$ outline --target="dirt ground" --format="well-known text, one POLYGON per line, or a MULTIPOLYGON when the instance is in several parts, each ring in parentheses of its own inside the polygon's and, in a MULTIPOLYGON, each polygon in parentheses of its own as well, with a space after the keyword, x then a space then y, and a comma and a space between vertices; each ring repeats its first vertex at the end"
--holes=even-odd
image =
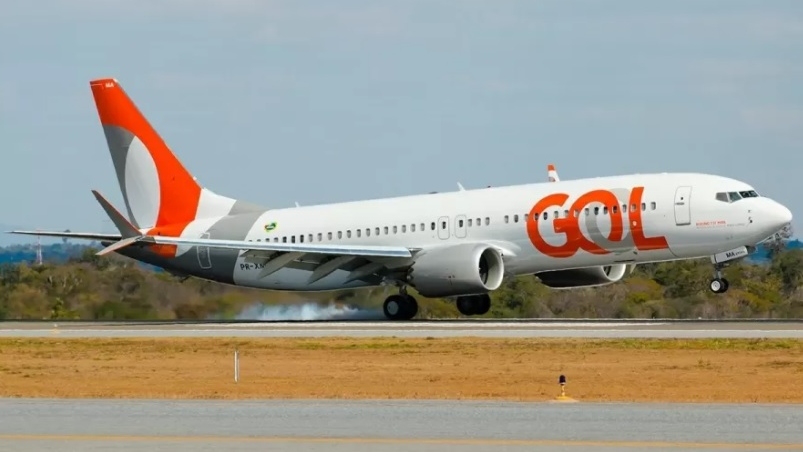
POLYGON ((163 339, 0 339, 0 397, 202 398, 207 399, 268 398, 416 398, 550 400, 559 394, 558 377, 562 374, 567 377, 566 394, 579 401, 676 401, 709 402, 803 402, 803 391, 798 390, 803 379, 803 340, 620 340, 512 339, 393 339, 217 339, 213 338, 163 339), (240 382, 234 383, 234 348, 240 351, 240 382))

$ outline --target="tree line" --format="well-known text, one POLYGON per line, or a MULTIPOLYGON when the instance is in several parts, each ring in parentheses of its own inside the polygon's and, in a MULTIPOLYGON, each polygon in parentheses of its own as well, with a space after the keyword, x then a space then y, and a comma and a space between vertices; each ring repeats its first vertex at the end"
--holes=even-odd
MULTIPOLYGON (((127 258, 115 255, 100 258, 94 255, 96 248, 86 247, 79 253, 59 262, 46 262, 42 265, 28 262, 6 263, 0 265, 0 319, 148 320, 234 318, 254 306, 290 305, 308 302, 380 311, 384 298, 390 293, 384 288, 363 289, 313 293, 281 292, 236 287, 192 278, 181 280, 165 272, 154 271, 127 258)), ((601 287, 563 290, 554 290, 544 286, 535 276, 520 276, 507 280, 502 287, 492 293, 492 308, 485 317, 510 318, 659 318, 678 319, 777 318, 803 318, 803 249, 776 249, 766 264, 739 262, 725 269, 724 274, 730 282, 730 290, 724 294, 712 294, 707 287, 714 271, 708 259, 639 265, 620 282, 601 287)), ((411 291, 419 300, 421 318, 454 318, 460 316, 453 303, 442 299, 426 299, 411 291)))

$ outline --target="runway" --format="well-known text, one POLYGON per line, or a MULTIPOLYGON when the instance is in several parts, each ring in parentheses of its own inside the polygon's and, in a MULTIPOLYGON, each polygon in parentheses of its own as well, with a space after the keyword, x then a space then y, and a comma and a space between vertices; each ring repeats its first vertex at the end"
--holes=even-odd
POLYGON ((577 321, 557 320, 513 320, 509 321, 491 320, 446 320, 398 322, 389 321, 305 322, 40 322, 0 322, 0 337, 63 337, 67 338, 160 337, 401 337, 462 337, 531 338, 543 337, 562 338, 803 338, 803 322, 797 321, 611 321, 581 320, 577 321))
POLYGON ((572 404, 429 401, 164 401, 0 399, 0 451, 51 450, 61 451, 110 450, 126 451, 164 449, 173 451, 230 450, 327 451, 474 451, 485 450, 520 451, 556 451, 579 450, 609 451, 674 450, 803 450, 803 410, 793 405, 748 405, 572 404))

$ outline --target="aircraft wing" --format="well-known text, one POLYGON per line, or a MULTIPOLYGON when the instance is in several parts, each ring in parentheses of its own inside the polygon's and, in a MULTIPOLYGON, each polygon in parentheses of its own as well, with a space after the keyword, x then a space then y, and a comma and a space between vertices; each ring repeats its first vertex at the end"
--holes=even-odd
POLYGON ((378 257, 407 258, 412 257, 412 250, 405 247, 356 245, 332 245, 305 243, 291 243, 259 242, 240 240, 229 240, 157 236, 143 236, 139 241, 164 245, 178 245, 240 250, 245 251, 287 252, 295 252, 317 254, 344 255, 359 257, 378 257))

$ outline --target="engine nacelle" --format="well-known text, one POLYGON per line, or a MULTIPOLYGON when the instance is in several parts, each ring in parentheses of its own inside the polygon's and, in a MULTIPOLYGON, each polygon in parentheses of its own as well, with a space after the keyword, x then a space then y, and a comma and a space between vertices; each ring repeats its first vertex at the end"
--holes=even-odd
POLYGON ((486 293, 500 287, 504 276, 504 262, 501 254, 497 249, 485 244, 477 243, 466 243, 450 246, 441 247, 424 251, 416 257, 407 277, 408 283, 412 286, 424 297, 443 297, 486 293))
POLYGON ((608 266, 600 266, 574 269, 542 272, 536 274, 543 284, 551 288, 569 288, 586 287, 606 285, 617 282, 634 268, 625 264, 616 264, 608 266))

